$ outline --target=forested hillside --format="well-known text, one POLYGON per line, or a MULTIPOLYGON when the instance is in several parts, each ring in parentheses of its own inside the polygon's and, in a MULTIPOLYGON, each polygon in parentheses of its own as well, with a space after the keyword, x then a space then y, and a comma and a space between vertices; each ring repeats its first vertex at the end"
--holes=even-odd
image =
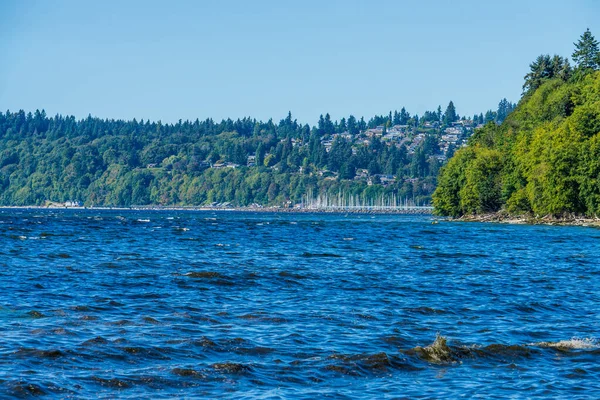
POLYGON ((524 95, 517 107, 500 126, 488 124, 472 136, 467 147, 459 150, 441 171, 438 187, 432 198, 437 214, 455 216, 503 211, 513 215, 529 213, 535 216, 574 214, 590 216, 600 216, 600 54, 597 42, 588 30, 581 37, 572 56, 576 67, 570 67, 568 59, 558 56, 541 55, 531 65, 531 71, 525 76, 524 95))
POLYGON ((416 204, 429 204, 439 167, 472 132, 473 127, 486 121, 499 121, 509 114, 513 105, 504 98, 497 110, 469 118, 459 117, 452 101, 443 114, 440 107, 421 116, 411 115, 404 109, 366 120, 353 117, 332 121, 329 115, 322 116, 315 127, 299 124, 290 114, 278 123, 257 121, 249 118, 216 122, 210 119, 164 124, 160 122, 111 120, 90 117, 82 120, 58 115, 49 118, 43 110, 28 114, 23 111, 0 113, 0 205, 39 205, 70 202, 92 206, 169 205, 193 206, 229 203, 234 206, 263 205, 289 206, 302 202, 308 195, 353 196, 368 202, 386 196, 416 204))

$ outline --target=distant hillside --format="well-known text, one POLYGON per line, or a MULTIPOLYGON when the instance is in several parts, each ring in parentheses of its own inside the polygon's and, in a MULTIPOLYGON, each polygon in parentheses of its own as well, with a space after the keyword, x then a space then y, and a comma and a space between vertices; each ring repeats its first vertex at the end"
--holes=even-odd
POLYGON ((82 120, 58 115, 50 118, 42 111, 27 114, 23 111, 0 113, 0 205, 17 206, 60 204, 82 204, 88 206, 123 206, 146 205, 187 206, 214 205, 238 206, 261 205, 289 206, 318 198, 364 204, 429 204, 439 167, 449 152, 472 132, 473 120, 459 120, 455 113, 447 116, 447 123, 440 121, 442 114, 435 113, 436 121, 410 116, 404 109, 399 113, 375 117, 368 122, 352 117, 333 122, 327 114, 315 128, 300 124, 289 115, 277 124, 272 121, 263 122, 252 119, 213 121, 186 121, 173 124, 145 121, 109 120, 89 117, 82 120), (443 135, 446 129, 454 135, 443 135))
POLYGON ((438 186, 433 196, 433 203, 438 215, 457 216, 503 211, 513 215, 529 213, 540 217, 548 215, 557 216, 571 213, 589 216, 600 215, 600 71, 596 71, 600 63, 596 44, 596 53, 592 50, 589 65, 582 67, 580 63, 573 71, 565 59, 542 56, 531 65, 533 71, 526 76, 525 94, 517 107, 499 127, 491 122, 471 136, 468 147, 459 150, 441 171, 438 186))
POLYGON ((72 204, 91 206, 129 206, 140 205, 191 206, 213 205, 240 206, 289 206, 308 201, 369 205, 430 204, 439 168, 471 135, 474 128, 488 121, 502 121, 515 106, 504 98, 498 105, 498 110, 476 115, 472 118, 460 117, 451 101, 444 114, 440 107, 421 116, 411 115, 405 108, 386 115, 377 115, 367 121, 351 116, 333 122, 329 114, 320 117, 316 127, 298 123, 290 114, 278 123, 248 118, 215 122, 211 119, 164 124, 160 122, 90 118, 78 120, 71 116, 47 116, 45 112, 0 112, 0 205, 13 206, 72 204))

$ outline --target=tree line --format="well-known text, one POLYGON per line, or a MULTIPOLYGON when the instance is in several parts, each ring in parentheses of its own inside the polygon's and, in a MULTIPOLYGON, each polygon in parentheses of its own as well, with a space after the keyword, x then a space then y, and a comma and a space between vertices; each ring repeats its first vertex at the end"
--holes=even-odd
MULTIPOLYGON (((80 201, 89 206, 172 205, 200 205, 229 202, 238 206, 296 204, 307 192, 355 195, 372 198, 388 193, 421 204, 428 204, 436 184, 437 175, 441 165, 439 144, 443 129, 460 118, 452 101, 442 114, 441 107, 422 116, 412 115, 404 108, 365 120, 351 116, 333 122, 329 114, 320 117, 315 127, 300 123, 289 114, 278 123, 247 118, 217 122, 209 119, 164 124, 160 121, 99 119, 91 116, 79 120, 72 116, 48 116, 44 111, 26 112, 0 112, 0 205, 41 205, 47 202, 80 201), (390 146, 377 137, 366 138, 362 135, 367 129, 382 127, 386 130, 393 126, 403 126, 409 139, 422 132, 424 139, 416 148, 408 149, 407 144, 390 146), (379 175, 394 175, 397 180, 385 186, 380 185, 379 175), (366 170, 371 180, 354 180, 357 171, 366 170), (434 128, 424 128, 430 122, 437 122, 434 128), (351 136, 350 141, 339 136, 343 133, 351 136), (333 141, 329 148, 324 143, 328 139, 333 141), (224 164, 235 168, 216 168, 224 164)), ((490 121, 498 122, 509 114, 513 105, 504 98, 496 110, 473 116, 475 124, 490 121)))

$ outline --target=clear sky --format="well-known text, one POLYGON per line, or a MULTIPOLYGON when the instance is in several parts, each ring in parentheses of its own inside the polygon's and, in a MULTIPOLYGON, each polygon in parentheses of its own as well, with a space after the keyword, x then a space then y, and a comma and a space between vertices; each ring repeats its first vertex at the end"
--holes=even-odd
POLYGON ((368 117, 404 107, 413 114, 445 107, 452 99, 460 115, 495 109, 503 96, 516 103, 520 97, 522 82, 530 62, 543 53, 571 56, 573 44, 587 27, 600 40, 600 0, 411 1, 391 0, 305 0, 299 1, 267 0, 81 1, 51 0, 0 0, 0 109, 35 111, 44 108, 50 114, 60 113, 84 117, 90 114, 104 118, 147 119, 174 122, 179 119, 252 117, 279 120, 290 111, 299 122, 315 124, 320 114, 329 112, 335 120, 350 114, 368 117))

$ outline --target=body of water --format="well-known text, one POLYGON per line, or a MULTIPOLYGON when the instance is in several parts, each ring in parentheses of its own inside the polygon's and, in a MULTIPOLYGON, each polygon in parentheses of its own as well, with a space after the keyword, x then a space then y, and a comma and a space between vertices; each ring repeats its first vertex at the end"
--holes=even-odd
POLYGON ((539 397, 600 398, 600 230, 589 228, 438 222, 431 216, 255 213, 185 211, 1 210, 0 219, 0 398, 38 395, 59 398, 376 398, 539 397))

